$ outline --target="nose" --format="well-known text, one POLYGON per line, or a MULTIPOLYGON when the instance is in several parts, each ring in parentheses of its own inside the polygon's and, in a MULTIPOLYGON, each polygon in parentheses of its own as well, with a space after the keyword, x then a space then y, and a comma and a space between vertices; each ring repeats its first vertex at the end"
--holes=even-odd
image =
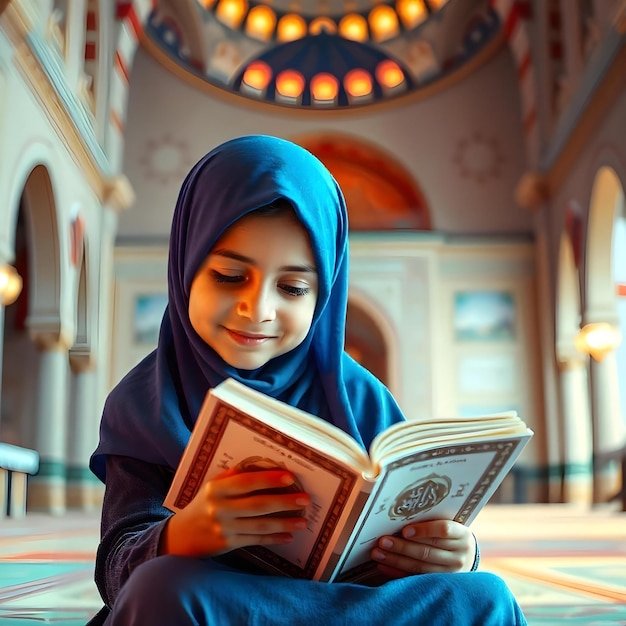
POLYGON ((248 318, 252 323, 258 323, 275 320, 276 315, 276 311, 274 299, 269 286, 262 284, 255 284, 251 282, 241 293, 237 305, 237 312, 240 316, 248 318))

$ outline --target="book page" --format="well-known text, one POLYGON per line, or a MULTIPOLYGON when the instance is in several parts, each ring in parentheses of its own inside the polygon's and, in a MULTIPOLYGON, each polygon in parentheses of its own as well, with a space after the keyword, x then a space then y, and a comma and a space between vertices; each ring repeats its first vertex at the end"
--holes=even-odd
POLYGON ((444 418, 437 420, 425 420, 401 422, 393 425, 375 437, 370 447, 370 455, 373 462, 379 459, 387 452, 395 450, 402 446, 409 447, 414 447, 416 443, 439 435, 443 444, 448 439, 467 434, 468 436, 491 430, 495 432, 497 430, 503 434, 508 433, 512 434, 521 433, 526 430, 526 425, 514 411, 502 414, 494 414, 481 417, 463 418, 444 418))
POLYGON ((182 509, 189 503, 205 480, 252 461, 283 467, 294 473, 302 489, 311 496, 311 504, 304 513, 308 523, 307 529, 296 533, 291 544, 264 547, 258 546, 246 548, 251 554, 287 575, 311 578, 319 567, 323 566, 332 552, 334 531, 342 515, 348 512, 359 491, 360 473, 320 452, 226 404, 214 400, 213 414, 205 425, 206 431, 193 439, 195 446, 186 451, 165 504, 173 510, 182 509))
POLYGON ((500 483, 530 437, 530 431, 527 435, 510 438, 454 443, 416 452, 392 461, 386 466, 370 497, 368 504, 356 526, 338 568, 338 580, 349 579, 359 574, 359 568, 371 568, 369 553, 381 536, 397 534, 409 523, 434 519, 450 519, 468 525, 500 483))
POLYGON ((336 426, 316 416, 252 389, 233 379, 227 379, 209 392, 209 397, 214 397, 274 427, 312 447, 325 451, 353 467, 359 467, 365 473, 370 466, 369 455, 354 438, 336 426))

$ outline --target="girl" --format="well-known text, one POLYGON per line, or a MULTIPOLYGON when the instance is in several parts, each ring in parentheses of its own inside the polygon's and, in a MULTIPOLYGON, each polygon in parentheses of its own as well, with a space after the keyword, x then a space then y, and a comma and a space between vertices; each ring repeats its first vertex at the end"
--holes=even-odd
POLYGON ((182 185, 172 224, 168 269, 169 304, 161 325, 158 347, 120 382, 107 399, 101 425, 100 442, 91 460, 91 469, 106 485, 102 516, 102 536, 96 563, 96 581, 106 606, 93 623, 169 625, 194 624, 401 624, 511 626, 527 623, 505 583, 494 575, 475 572, 479 553, 469 528, 446 519, 406 525, 402 537, 381 537, 372 554, 383 580, 376 586, 277 578, 224 562, 220 556, 242 546, 294 542, 307 524, 298 512, 309 504, 308 494, 293 489, 294 475, 280 469, 225 474, 208 482, 187 507, 174 515, 162 504, 207 390, 229 376, 339 426, 366 447, 380 430, 405 418, 387 389, 343 351, 348 288, 347 215, 342 193, 325 167, 307 151, 285 140, 264 136, 249 136, 229 141, 213 150, 194 167, 182 185))

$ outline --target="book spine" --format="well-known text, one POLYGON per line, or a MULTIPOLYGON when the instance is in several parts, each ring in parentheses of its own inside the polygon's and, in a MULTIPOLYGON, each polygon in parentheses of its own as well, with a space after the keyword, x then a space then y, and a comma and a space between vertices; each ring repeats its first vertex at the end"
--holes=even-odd
POLYGON ((340 530, 331 554, 328 560, 323 566, 322 571, 317 573, 315 578, 322 581, 332 581, 337 574, 340 568, 340 561, 344 553, 346 547, 353 532, 357 521, 368 504, 372 489, 373 483, 364 481, 361 486, 361 490, 358 493, 353 504, 349 509, 348 515, 338 526, 340 530))

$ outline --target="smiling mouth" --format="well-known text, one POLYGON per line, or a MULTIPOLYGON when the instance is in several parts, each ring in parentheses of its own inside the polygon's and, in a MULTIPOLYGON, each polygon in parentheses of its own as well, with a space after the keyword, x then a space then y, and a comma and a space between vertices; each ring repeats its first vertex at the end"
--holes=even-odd
POLYGON ((234 341, 240 345, 247 346, 256 346, 260 345, 265 342, 274 338, 273 336, 261 335, 252 334, 229 329, 226 329, 227 333, 234 341))

